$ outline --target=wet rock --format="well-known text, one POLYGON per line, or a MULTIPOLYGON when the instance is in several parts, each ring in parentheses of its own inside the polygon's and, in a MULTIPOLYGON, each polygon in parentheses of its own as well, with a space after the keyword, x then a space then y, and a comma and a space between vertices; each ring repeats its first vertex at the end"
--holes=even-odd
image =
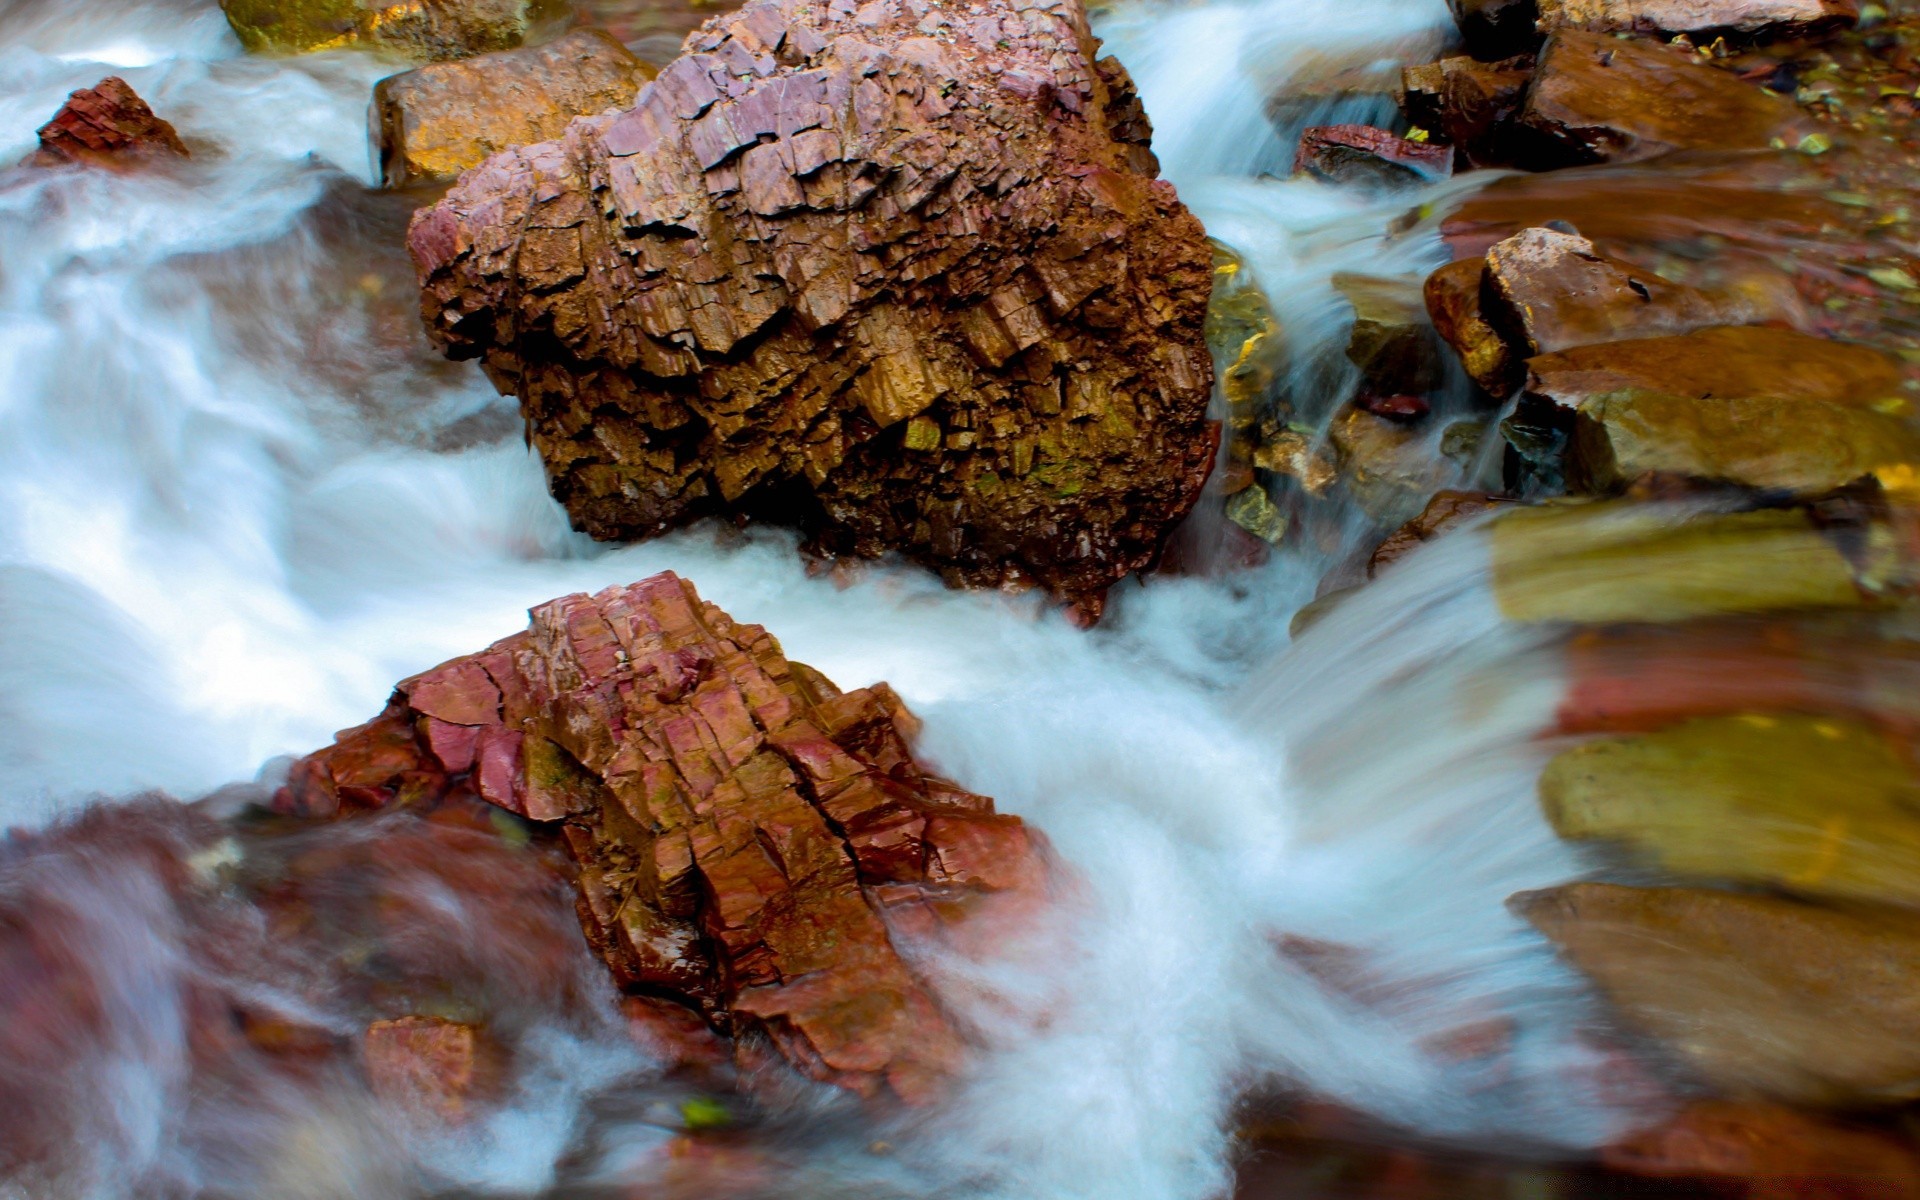
POLYGON ((1728 327, 1674 336, 1614 341, 1537 356, 1528 361, 1526 396, 1573 417, 1566 472, 1570 486, 1585 491, 1610 491, 1650 473, 1804 494, 1823 493, 1877 473, 1900 470, 1920 460, 1920 438, 1900 415, 1907 411, 1897 363, 1876 351, 1769 327, 1728 327))
POLYGON ((1751 294, 1711 295, 1699 289, 1673 283, 1598 251, 1591 242, 1576 234, 1536 226, 1495 244, 1487 253, 1488 283, 1503 307, 1499 323, 1520 333, 1519 358, 1596 343, 1685 332, 1706 327, 1756 323, 1778 315, 1784 306, 1751 294))
POLYGON ((1573 162, 1631 162, 1679 149, 1763 149, 1801 119, 1799 109, 1781 97, 1699 61, 1675 48, 1569 29, 1553 35, 1543 47, 1534 79, 1527 92, 1519 121, 1555 147, 1560 158, 1573 162))
POLYGON ((122 167, 160 158, 189 156, 189 152, 172 125, 156 116, 148 105, 121 78, 109 76, 92 88, 74 91, 57 114, 38 130, 39 147, 29 159, 30 165, 47 166, 74 163, 122 167))
POLYGON ((1780 1105, 1707 1100, 1692 1103, 1657 1126, 1637 1131, 1601 1150, 1601 1163, 1612 1169, 1657 1178, 1688 1179, 1741 1186, 1747 1200, 1813 1200, 1817 1198, 1874 1200, 1912 1200, 1920 1195, 1920 1161, 1911 1147, 1886 1132, 1824 1120, 1780 1105))
POLYGON ((1226 515, 1233 524, 1265 542, 1277 545, 1283 541, 1289 527, 1289 519, 1274 503, 1264 487, 1250 486, 1236 492, 1227 499, 1226 515))
POLYGON ((1521 373, 1520 360, 1504 333, 1494 326, 1488 315, 1487 267, 1484 259, 1465 259, 1448 265, 1431 274, 1423 287, 1424 301, 1435 332, 1454 349, 1468 377, 1491 396, 1503 400, 1517 388, 1521 373))
POLYGON ((1556 756, 1539 779, 1541 805, 1563 837, 1617 841, 1671 873, 1766 885, 1801 894, 1912 905, 1920 904, 1920 782, 1896 745, 1880 730, 1842 717, 1747 713, 1691 721, 1667 730, 1582 744, 1556 756))
POLYGON ((399 1114, 431 1116, 451 1125, 467 1119, 498 1067, 488 1062, 482 1032, 472 1025, 433 1017, 410 1016, 372 1023, 366 1030, 362 1045, 362 1058, 372 1092, 399 1114))
POLYGON ((1360 370, 1366 386, 1378 393, 1390 395, 1428 392, 1439 386, 1442 376, 1439 352, 1418 281, 1339 273, 1333 276, 1332 285, 1353 308, 1354 319, 1345 354, 1360 370))
POLYGON ((1908 914, 1866 910, 1833 910, 1775 897, 1682 888, 1637 888, 1597 883, 1582 883, 1517 895, 1509 903, 1605 994, 1624 1023, 1661 1043, 1671 1055, 1727 1096, 1849 1106, 1892 1103, 1920 1096, 1920 929, 1908 914))
POLYGON ((1228 426, 1238 448, 1270 406, 1287 363, 1287 346, 1270 301, 1254 282, 1237 254, 1215 243, 1215 275, 1204 327, 1206 339, 1214 354, 1221 392, 1228 406, 1228 426))
POLYGON ((1333 51, 1297 59, 1266 103, 1266 113, 1283 144, 1294 143, 1307 127, 1321 123, 1333 114, 1389 112, 1395 107, 1400 86, 1401 67, 1371 54, 1333 51))
POLYGON ((1696 41, 1722 35, 1764 39, 1795 39, 1817 36, 1855 23, 1859 15, 1857 0, 1540 0, 1539 26, 1544 32, 1573 29, 1604 33, 1629 32, 1693 35, 1696 41))
POLYGON ((1340 461, 1340 481, 1365 515, 1377 525, 1396 527, 1417 514, 1433 494, 1453 481, 1458 469, 1438 453, 1430 433, 1358 408, 1350 408, 1333 422, 1328 438, 1340 461))
POLYGON ((609 35, 599 30, 578 30, 543 46, 486 54, 454 62, 429 64, 383 80, 375 88, 372 114, 385 184, 390 188, 449 181, 498 151, 559 136, 572 118, 629 106, 640 87, 656 73, 609 35))
POLYGON ((962 1060, 965 1042, 895 946, 891 930, 956 945, 1005 933, 1002 916, 1037 904, 1045 885, 1044 849, 1019 819, 995 814, 990 801, 922 771, 907 748, 913 720, 885 684, 844 694, 812 669, 788 661, 763 628, 736 624, 671 573, 638 584, 560 599, 533 610, 532 629, 402 683, 384 715, 296 765, 276 805, 287 812, 327 815, 344 807, 426 802, 431 795, 466 791, 560 834, 578 863, 577 908, 588 942, 626 990, 682 1004, 749 1053, 761 1038, 802 1074, 865 1094, 925 1099, 962 1060))
POLYGON ((563 21, 566 7, 557 0, 402 0, 398 3, 382 3, 378 0, 221 0, 222 9, 241 44, 255 53, 294 54, 345 48, 365 48, 397 53, 418 62, 446 61, 493 51, 512 49, 535 37, 543 26, 563 21))
POLYGON ((1522 508, 1502 515, 1491 526, 1493 591, 1501 613, 1509 620, 1592 623, 1677 621, 1712 615, 1764 613, 1800 609, 1850 609, 1866 603, 1849 561, 1803 511, 1781 510, 1683 516, 1614 500, 1606 503, 1522 508))
POLYGON ((1528 52, 1538 44, 1539 35, 1535 28, 1540 8, 1535 0, 1448 0, 1448 6, 1466 44, 1477 58, 1494 60, 1528 52))
POLYGON ((1203 336, 1212 258, 1200 227, 1154 170, 1138 100, 1118 63, 1100 59, 1077 2, 1037 10, 998 0, 977 11, 923 13, 898 0, 861 7, 758 0, 703 30, 626 115, 577 121, 561 139, 497 156, 416 217, 410 236, 430 332, 453 358, 479 358, 497 387, 519 396, 554 491, 579 527, 602 539, 643 538, 709 513, 769 514, 807 528, 826 553, 907 552, 961 584, 996 585, 1033 580, 1094 615, 1109 584, 1152 560, 1167 529, 1191 507, 1212 464, 1218 431, 1205 419, 1212 372, 1203 336))
POLYGON ((1462 55, 1404 69, 1402 80, 1401 107, 1409 122, 1453 146, 1459 159, 1474 167, 1502 165, 1512 161, 1517 151, 1512 123, 1520 109, 1535 63, 1531 57, 1517 56, 1488 64, 1462 55))
POLYGON ((1392 533, 1375 549, 1366 566, 1369 577, 1426 543, 1437 538, 1454 527, 1481 515, 1515 503, 1511 498, 1484 493, 1444 490, 1435 494, 1421 513, 1392 533))
POLYGON ((1410 185, 1450 176, 1452 169, 1452 150, 1449 146, 1410 140, 1371 126, 1349 124, 1312 127, 1302 133, 1293 169, 1332 182, 1382 187, 1410 185))

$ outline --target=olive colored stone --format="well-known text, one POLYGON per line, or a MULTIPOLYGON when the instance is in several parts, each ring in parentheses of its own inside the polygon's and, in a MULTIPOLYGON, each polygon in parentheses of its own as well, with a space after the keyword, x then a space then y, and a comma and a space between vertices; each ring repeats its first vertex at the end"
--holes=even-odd
POLYGON ((1665 622, 1714 615, 1860 606, 1865 601, 1846 559, 1802 511, 1784 510, 1701 515, 1688 518, 1620 501, 1581 505, 1555 505, 1518 509, 1496 519, 1491 528, 1492 587, 1501 614, 1511 621, 1601 623, 1620 621, 1665 622))
POLYGON ((1570 29, 1553 34, 1544 47, 1520 117, 1521 124, 1541 135, 1571 161, 1635 161, 1678 149, 1764 149, 1801 117, 1800 109, 1789 101, 1694 58, 1679 49, 1570 29))
POLYGON ((1855 23, 1860 13, 1856 0, 1540 0, 1538 25, 1545 32, 1569 28, 1600 32, 1655 32, 1665 34, 1714 35, 1723 34, 1762 39, 1800 38, 1822 34, 1855 23))
POLYGON ((220 0, 234 34, 248 50, 258 53, 293 54, 348 48, 383 50, 421 62, 443 61, 517 47, 533 38, 541 27, 563 21, 566 12, 563 0, 403 0, 399 3, 382 3, 378 0, 220 0))
POLYGON ((1599 883, 1580 883, 1514 896, 1509 905, 1547 937, 1611 1002, 1623 1022, 1657 1041, 1709 1084, 1734 1097, 1852 1106, 1900 1102, 1920 1096, 1920 926, 1904 910, 1825 908, 1783 898, 1687 888, 1638 888, 1599 883))
POLYGON ((1273 502, 1263 487, 1251 486, 1234 493, 1226 503, 1226 515, 1233 523, 1261 540, 1276 545, 1283 541, 1289 526, 1288 518, 1273 502))
POLYGON ((1395 528, 1419 513, 1433 494, 1453 482, 1459 471, 1437 451, 1437 431, 1404 425, 1359 408, 1351 408, 1334 420, 1328 436, 1340 464, 1340 481, 1364 514, 1377 525, 1395 528))
POLYGON ((1542 806, 1555 830, 1566 838, 1618 840, 1669 872, 1774 886, 1806 895, 1920 905, 1920 781, 1895 744, 1879 729, 1856 720, 1827 716, 1749 713, 1696 719, 1656 732, 1590 742, 1567 750, 1550 762, 1538 783, 1542 806))
POLYGON ((574 117, 630 106, 640 87, 657 73, 604 31, 581 29, 544 45, 481 55, 454 62, 432 63, 383 80, 375 88, 373 115, 379 141, 384 183, 390 188, 449 181, 501 150, 558 137, 574 117))
POLYGON ((1347 358, 1358 367, 1367 386, 1380 393, 1390 395, 1426 392, 1440 386, 1441 364, 1432 325, 1427 314, 1419 282, 1339 272, 1332 277, 1332 285, 1353 308, 1354 322, 1346 349, 1347 358))

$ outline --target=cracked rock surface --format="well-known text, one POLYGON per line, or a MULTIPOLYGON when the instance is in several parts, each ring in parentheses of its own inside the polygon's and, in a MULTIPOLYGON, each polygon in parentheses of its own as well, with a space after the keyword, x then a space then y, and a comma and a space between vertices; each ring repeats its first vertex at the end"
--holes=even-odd
POLYGON ((554 491, 578 526, 599 539, 642 539, 711 512, 767 517, 805 528, 824 552, 870 556, 896 549, 936 567, 954 584, 1038 583, 1093 617, 1109 584, 1152 561, 1167 530, 1192 506, 1213 459, 1218 430, 1205 419, 1212 371, 1202 332, 1212 261, 1201 227, 1157 173, 1144 116, 1122 67, 1101 58, 1076 0, 994 0, 946 7, 917 0, 758 0, 690 35, 683 52, 624 114, 575 121, 562 138, 500 154, 469 173, 443 201, 417 215, 410 234, 429 332, 454 359, 479 359, 498 388, 519 398, 554 491))

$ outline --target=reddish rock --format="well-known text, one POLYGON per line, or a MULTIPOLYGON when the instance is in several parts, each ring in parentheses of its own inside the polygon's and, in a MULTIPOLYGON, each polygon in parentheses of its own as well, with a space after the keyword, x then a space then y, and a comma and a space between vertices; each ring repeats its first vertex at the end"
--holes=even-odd
POLYGON ((1481 493, 1446 490, 1435 494, 1421 513, 1388 536, 1374 551, 1366 565, 1369 578, 1430 540, 1434 540, 1453 527, 1482 514, 1515 502, 1510 498, 1481 493))
POLYGON ((1431 404, 1423 396, 1402 394, 1385 396, 1368 393, 1355 399, 1355 406, 1374 415, 1402 424, 1417 422, 1431 411, 1431 404))
MULTIPOLYGON (((1792 102, 1702 62, 1678 48, 1569 29, 1554 34, 1543 47, 1534 79, 1527 92, 1519 121, 1556 149, 1552 157, 1573 162, 1633 162, 1680 149, 1721 150, 1764 149, 1801 121, 1802 113, 1792 102)), ((1548 160, 1527 165, 1555 165, 1548 160)))
POLYGON ((1512 122, 1519 110, 1535 64, 1531 57, 1515 57, 1488 64, 1462 55, 1404 69, 1401 108, 1410 122, 1454 147, 1459 158, 1474 167, 1503 165, 1513 160, 1517 150, 1512 122))
POLYGON ((1639 1131, 1602 1150, 1601 1161, 1612 1169, 1659 1178, 1684 1178, 1742 1184, 1745 1200, 1912 1200, 1920 1195, 1920 1159, 1911 1147, 1887 1133, 1820 1119, 1777 1105, 1710 1100, 1694 1102, 1659 1125, 1639 1131))
POLYGON ((120 77, 108 77, 93 88, 74 91, 54 118, 38 130, 39 147, 28 162, 41 167, 75 162, 112 166, 124 166, 159 157, 187 157, 189 152, 172 125, 156 116, 149 107, 120 77))
POLYGON ((885 684, 844 694, 812 669, 788 661, 764 629, 736 624, 670 573, 631 586, 558 600, 534 609, 532 629, 402 683, 386 713, 296 766, 278 807, 315 814, 469 789, 502 808, 558 829, 579 864, 577 909, 589 942, 625 988, 679 1001, 723 1034, 763 1034, 798 1071, 869 1095, 887 1091, 912 1101, 928 1095, 960 1062, 965 1043, 895 946, 890 929, 963 943, 969 920, 1036 903, 1045 887, 1044 848, 1018 819, 995 814, 990 801, 920 770, 907 745, 914 721, 885 684))
POLYGON ((1485 259, 1471 258, 1454 262, 1430 275, 1424 286, 1424 299, 1436 333, 1454 349, 1468 377, 1491 396, 1504 399, 1516 389, 1523 375, 1522 358, 1516 354, 1505 331, 1495 326, 1489 314, 1499 306, 1490 302, 1485 259))
POLYGON ((372 1092, 400 1112, 408 1114, 429 1114, 446 1123, 458 1123, 470 1116, 474 1102, 485 1092, 494 1067, 488 1061, 482 1033, 472 1025, 431 1017, 410 1016, 372 1023, 366 1030, 362 1046, 363 1062, 372 1092))
POLYGON ((1449 146, 1413 141, 1371 126, 1352 124, 1310 127, 1303 132, 1293 168, 1333 182, 1386 186, 1409 184, 1448 177, 1452 170, 1452 150, 1449 146))
POLYGON ((928 11, 903 1, 756 0, 733 17, 714 19, 623 116, 577 120, 561 139, 501 154, 468 174, 442 202, 417 214, 410 235, 429 331, 453 358, 479 358, 497 387, 519 396, 554 491, 580 528, 601 539, 645 538, 710 512, 772 515, 807 528, 825 552, 870 555, 896 549, 937 566, 951 581, 991 586, 1031 579, 1093 614, 1109 584, 1153 559, 1167 530, 1192 506, 1213 460, 1218 430, 1206 418, 1212 364, 1202 335, 1212 264, 1202 228, 1155 173, 1144 116, 1123 69, 1098 53, 1077 0, 928 11))

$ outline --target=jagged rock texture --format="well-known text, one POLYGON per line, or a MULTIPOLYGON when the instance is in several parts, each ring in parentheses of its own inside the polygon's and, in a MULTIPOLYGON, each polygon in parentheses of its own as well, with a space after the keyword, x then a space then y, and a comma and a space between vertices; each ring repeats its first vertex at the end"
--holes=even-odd
POLYGON ((843 694, 815 670, 788 661, 764 628, 737 624, 669 572, 637 584, 558 599, 534 610, 531 629, 400 684, 385 714, 297 764, 276 806, 309 817, 430 800, 461 788, 538 823, 556 823, 579 866, 577 908, 588 940, 627 991, 690 1005, 723 1034, 762 1032, 789 1063, 811 1077, 867 1093, 917 1100, 935 1093, 965 1052, 962 1037, 895 946, 890 929, 940 942, 997 901, 1021 910, 1045 891, 1043 846, 1018 818, 996 814, 990 801, 920 770, 905 742, 914 721, 885 683, 843 694))
POLYGON ((410 234, 429 332, 455 359, 479 358, 498 388, 519 397, 554 490, 580 528, 602 539, 644 538, 708 512, 744 512, 806 527, 827 552, 871 555, 897 549, 938 566, 951 582, 987 585, 1033 580, 1095 614, 1109 584, 1153 559, 1165 531, 1193 505, 1219 436, 1205 416, 1212 371, 1202 332, 1211 262, 1202 229, 1156 172, 1145 119, 1122 68, 1097 52, 1077 0, 997 0, 949 8, 914 0, 761 0, 704 27, 625 115, 576 121, 563 138, 493 157, 416 218, 410 234))
POLYGON ((188 157, 189 151, 171 124, 157 116, 123 79, 111 75, 92 88, 74 91, 57 114, 37 131, 39 145, 29 162, 40 167, 81 162, 118 166, 161 156, 188 157))

